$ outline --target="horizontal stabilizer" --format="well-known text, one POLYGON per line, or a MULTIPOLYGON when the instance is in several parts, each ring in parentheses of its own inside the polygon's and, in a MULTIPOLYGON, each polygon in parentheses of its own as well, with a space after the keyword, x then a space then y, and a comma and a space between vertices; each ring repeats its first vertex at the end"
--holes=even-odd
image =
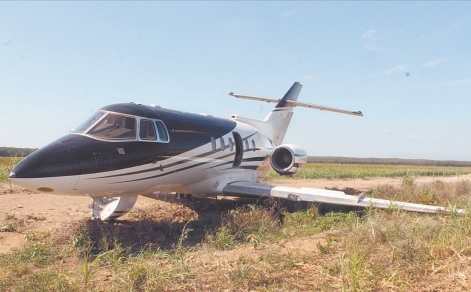
MULTIPOLYGON (((360 111, 352 111, 335 108, 319 105, 307 103, 291 100, 286 100, 285 102, 290 105, 293 106, 305 107, 310 108, 328 111, 359 116, 363 116, 363 113, 360 111)), ((231 92, 228 94, 237 98, 253 100, 269 102, 270 103, 278 103, 282 100, 280 99, 265 97, 253 96, 238 94, 231 92)))
POLYGON ((464 215, 465 211, 461 209, 452 209, 445 207, 427 205, 388 200, 376 198, 368 198, 361 194, 357 196, 348 195, 341 191, 311 188, 298 188, 279 186, 272 186, 267 184, 263 184, 246 182, 235 182, 224 187, 223 190, 224 195, 233 196, 243 196, 280 198, 295 201, 299 201, 358 207, 366 208, 371 207, 383 209, 394 209, 418 212, 422 213, 441 214, 451 214, 464 215))

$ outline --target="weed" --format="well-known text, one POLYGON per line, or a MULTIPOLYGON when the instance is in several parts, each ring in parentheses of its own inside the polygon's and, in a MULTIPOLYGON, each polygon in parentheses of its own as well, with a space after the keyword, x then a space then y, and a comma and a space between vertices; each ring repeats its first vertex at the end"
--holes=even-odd
MULTIPOLYGON (((235 268, 227 273, 226 277, 228 281, 234 289, 239 288, 247 287, 251 285, 251 280, 255 278, 257 271, 253 266, 250 260, 247 260, 244 256, 240 256, 238 260, 235 268)), ((249 290, 251 289, 246 289, 249 290)))
POLYGON ((7 212, 6 214, 5 212, 5 220, 10 221, 15 219, 15 215, 11 213, 7 212))
POLYGON ((86 249, 90 243, 90 238, 89 233, 88 233, 86 224, 81 224, 78 229, 72 236, 70 241, 73 248, 76 248, 81 256, 85 255, 86 249))
POLYGON ((13 223, 13 222, 9 222, 4 225, 0 227, 0 232, 16 232, 17 230, 16 224, 13 223))
POLYGON ((91 254, 92 246, 90 242, 88 242, 87 247, 84 254, 83 259, 82 273, 83 279, 83 286, 84 290, 91 290, 92 288, 92 283, 91 281, 93 276, 95 272, 94 265, 94 260, 91 260, 91 254))
POLYGON ((128 281, 132 287, 132 291, 144 291, 146 284, 149 279, 150 274, 145 266, 146 265, 138 264, 130 268, 128 275, 128 281))
POLYGON ((24 233, 25 235, 25 239, 30 242, 45 242, 47 238, 51 235, 50 231, 34 230, 28 230, 24 233))
POLYGON ((325 243, 327 244, 322 244, 321 242, 317 242, 316 246, 320 253, 323 254, 328 254, 332 252, 333 251, 331 246, 330 242, 325 243))
POLYGON ((337 276, 340 275, 341 271, 341 264, 339 263, 334 263, 334 264, 327 267, 327 272, 328 270, 329 275, 333 276, 337 276))
POLYGON ((13 170, 14 166, 23 158, 9 157, 0 157, 0 182, 3 182, 7 181, 10 173, 13 170))
POLYGON ((41 221, 45 221, 46 219, 46 217, 42 216, 43 217, 38 217, 34 215, 30 214, 29 214, 25 216, 27 220, 41 221))
POLYGON ((254 205, 248 205, 248 206, 231 210, 222 215, 221 221, 214 234, 208 234, 206 237, 206 241, 210 243, 218 249, 227 249, 238 243, 249 242, 253 244, 258 244, 261 239, 265 239, 280 229, 279 222, 277 219, 277 215, 274 209, 266 209, 266 208, 254 205))
POLYGON ((54 261, 55 257, 58 253, 57 247, 43 243, 39 242, 34 242, 23 249, 13 254, 20 262, 27 263, 31 263, 39 267, 44 266, 50 264, 54 261))
POLYGON ((179 238, 177 244, 174 248, 175 252, 176 255, 181 256, 185 253, 185 249, 183 245, 183 241, 188 238, 188 234, 193 230, 187 227, 189 221, 184 225, 179 238))
POLYGON ((237 243, 236 236, 236 235, 231 233, 230 228, 226 226, 222 226, 214 233, 216 234, 209 234, 206 236, 206 240, 210 243, 216 248, 221 250, 228 249, 235 245, 237 243))

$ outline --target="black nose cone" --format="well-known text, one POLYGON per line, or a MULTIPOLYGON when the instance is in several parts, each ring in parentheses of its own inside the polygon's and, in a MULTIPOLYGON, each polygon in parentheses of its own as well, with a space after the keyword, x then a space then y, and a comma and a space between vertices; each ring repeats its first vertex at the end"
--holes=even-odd
POLYGON ((80 175, 80 167, 75 148, 69 144, 60 139, 34 152, 24 159, 14 168, 10 174, 10 179, 31 178, 57 177, 59 176, 80 175))

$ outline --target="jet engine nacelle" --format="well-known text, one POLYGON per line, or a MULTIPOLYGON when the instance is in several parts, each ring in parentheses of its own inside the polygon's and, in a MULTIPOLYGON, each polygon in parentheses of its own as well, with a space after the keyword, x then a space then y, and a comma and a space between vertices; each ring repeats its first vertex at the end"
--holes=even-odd
POLYGON ((286 144, 278 146, 272 153, 271 158, 271 166, 278 174, 283 175, 291 175, 297 172, 307 161, 307 155, 306 151, 297 145, 286 144))

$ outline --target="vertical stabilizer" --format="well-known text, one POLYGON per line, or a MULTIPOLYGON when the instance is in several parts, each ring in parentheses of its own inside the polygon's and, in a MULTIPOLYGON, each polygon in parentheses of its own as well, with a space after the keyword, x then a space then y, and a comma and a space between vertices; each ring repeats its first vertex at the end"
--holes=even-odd
POLYGON ((302 86, 299 82, 295 82, 292 86, 284 96, 278 103, 276 106, 276 108, 288 107, 294 107, 294 105, 287 104, 286 101, 288 100, 297 101, 297 99, 301 90, 302 86))
POLYGON ((264 121, 269 125, 269 130, 265 133, 277 146, 282 144, 284 138, 286 133, 293 114, 294 105, 285 102, 289 100, 296 101, 298 97, 301 90, 302 86, 299 82, 295 82, 275 107, 269 114, 264 121))
MULTIPOLYGON (((286 133, 293 114, 293 109, 294 105, 287 102, 289 100, 296 101, 301 90, 302 86, 299 82, 295 82, 281 100, 280 99, 275 107, 263 121, 254 119, 237 116, 233 116, 233 119, 245 123, 249 124, 260 130, 265 135, 270 138, 273 143, 277 146, 282 143, 286 133)), ((251 99, 270 101, 268 98, 263 99, 263 98, 252 97, 251 99)), ((231 93, 231 95, 241 97, 243 96, 231 93)))

